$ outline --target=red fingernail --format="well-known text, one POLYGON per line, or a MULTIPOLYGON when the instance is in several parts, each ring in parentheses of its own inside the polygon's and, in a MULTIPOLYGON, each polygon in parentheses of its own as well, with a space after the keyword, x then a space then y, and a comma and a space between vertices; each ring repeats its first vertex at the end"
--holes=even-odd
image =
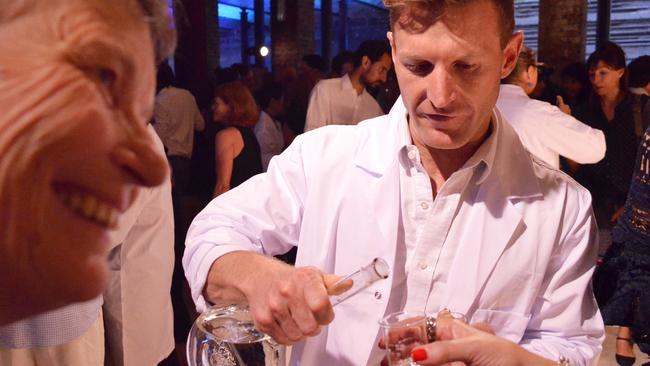
POLYGON ((412 351, 412 355, 411 356, 414 362, 422 361, 428 358, 427 354, 425 350, 426 349, 416 349, 412 351))

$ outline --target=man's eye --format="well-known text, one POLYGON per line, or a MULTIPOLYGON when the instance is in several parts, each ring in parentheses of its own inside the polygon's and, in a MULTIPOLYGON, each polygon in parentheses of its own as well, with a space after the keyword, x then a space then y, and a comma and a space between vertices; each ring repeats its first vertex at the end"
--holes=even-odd
POLYGON ((415 64, 406 64, 404 65, 407 70, 416 75, 420 75, 421 76, 429 74, 432 70, 433 69, 433 65, 429 63, 419 63, 415 64))
POLYGON ((102 84, 104 86, 110 90, 113 86, 115 82, 116 78, 115 72, 109 69, 105 68, 97 68, 93 71, 94 75, 102 84))
POLYGON ((462 71, 468 72, 466 71, 472 71, 476 69, 478 65, 474 64, 462 63, 458 63, 454 65, 456 66, 456 68, 462 71))

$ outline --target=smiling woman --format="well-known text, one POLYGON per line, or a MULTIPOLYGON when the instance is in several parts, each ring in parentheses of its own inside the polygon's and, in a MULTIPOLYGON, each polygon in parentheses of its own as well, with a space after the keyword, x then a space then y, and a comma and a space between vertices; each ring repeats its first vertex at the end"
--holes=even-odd
POLYGON ((158 151, 151 136, 146 132, 154 97, 154 60, 163 58, 173 49, 174 35, 164 0, 122 0, 115 2, 70 0, 36 1, 0 0, 0 104, 4 107, 0 120, 0 294, 0 324, 75 302, 91 299, 103 291, 106 279, 106 256, 109 229, 114 226, 120 214, 130 206, 140 187, 159 185, 168 175, 166 160, 158 151))

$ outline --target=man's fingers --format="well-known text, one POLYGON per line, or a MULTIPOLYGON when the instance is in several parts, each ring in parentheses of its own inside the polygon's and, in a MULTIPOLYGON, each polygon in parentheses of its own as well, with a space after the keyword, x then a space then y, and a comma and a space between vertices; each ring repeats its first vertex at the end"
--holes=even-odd
POLYGON ((563 100, 563 97, 559 95, 557 95, 556 98, 556 103, 559 105, 563 105, 565 104, 563 100))
POLYGON ((330 296, 335 295, 339 295, 345 292, 350 289, 353 285, 352 279, 348 279, 341 281, 342 277, 334 275, 324 274, 323 277, 323 281, 327 290, 327 291, 330 296))
POLYGON ((304 288, 304 297, 306 305, 313 315, 316 321, 320 325, 325 325, 330 323, 334 318, 334 314, 327 290, 325 286, 324 277, 322 274, 311 278, 304 288))

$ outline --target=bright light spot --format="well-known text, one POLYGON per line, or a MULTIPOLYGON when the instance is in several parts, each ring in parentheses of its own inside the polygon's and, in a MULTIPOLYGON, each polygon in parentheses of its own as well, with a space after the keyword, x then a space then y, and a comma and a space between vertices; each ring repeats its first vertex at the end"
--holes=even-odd
POLYGON ((259 54, 263 57, 264 57, 268 56, 269 52, 269 51, 268 47, 264 46, 261 46, 259 49, 259 54))

